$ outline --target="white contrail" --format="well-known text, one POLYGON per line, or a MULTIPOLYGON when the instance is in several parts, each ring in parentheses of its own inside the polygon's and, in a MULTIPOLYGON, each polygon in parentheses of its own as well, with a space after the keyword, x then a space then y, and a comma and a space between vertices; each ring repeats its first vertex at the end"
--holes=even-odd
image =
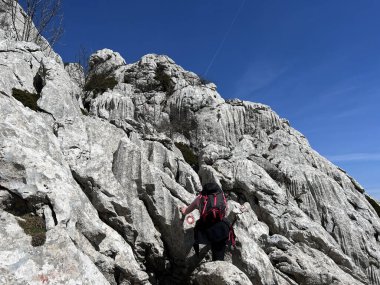
POLYGON ((327 156, 328 159, 334 162, 338 162, 357 161, 380 161, 380 153, 349 153, 347 154, 335 155, 327 156))
POLYGON ((214 62, 215 59, 222 48, 230 32, 242 9, 246 1, 247 0, 243 0, 241 5, 238 10, 230 25, 223 38, 221 42, 207 68, 204 74, 204 76, 206 76, 214 62))

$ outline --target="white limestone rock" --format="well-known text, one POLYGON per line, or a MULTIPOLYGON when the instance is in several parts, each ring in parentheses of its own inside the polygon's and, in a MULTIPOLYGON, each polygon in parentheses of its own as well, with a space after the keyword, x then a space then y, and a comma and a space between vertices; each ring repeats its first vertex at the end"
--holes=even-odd
POLYGON ((89 61, 90 68, 100 67, 101 65, 101 70, 97 70, 100 72, 107 72, 114 69, 127 63, 125 61, 118 52, 115 52, 109 49, 103 49, 98 51, 90 56, 89 61))
POLYGON ((0 41, 0 67, 1 65, 0 74, 0 90, 10 96, 15 90, 20 90, 26 92, 26 96, 33 96, 35 101, 39 99, 38 92, 34 85, 43 55, 40 49, 40 47, 33 43, 27 42, 16 42, 8 39, 0 41))
POLYGON ((83 88, 85 83, 85 75, 83 66, 78 63, 65 63, 64 67, 67 72, 72 80, 80 87, 83 88))
POLYGON ((39 284, 43 283, 56 284, 110 284, 92 262, 89 257, 82 253, 75 245, 65 230, 58 226, 50 230, 46 234, 46 241, 42 246, 34 247, 31 244, 31 238, 27 236, 17 222, 14 216, 3 211, 0 211, 0 237, 2 241, 0 248, 1 257, 0 262, 1 271, 7 272, 7 275, 2 275, 0 281, 3 284, 39 284))
MULTIPOLYGON (((123 279, 145 282, 148 278, 147 274, 141 270, 135 259, 131 248, 119 234, 101 221, 97 212, 71 175, 71 171, 60 149, 60 145, 56 137, 53 133, 53 127, 46 122, 43 115, 27 109, 14 99, 0 94, 0 114, 4 120, 0 122, 0 151, 2 173, 0 181, 1 190, 15 195, 24 201, 35 212, 42 210, 46 205, 50 205, 55 225, 47 234, 58 227, 62 227, 69 237, 74 241, 75 245, 95 263, 99 258, 108 260, 99 269, 111 273, 117 270, 123 279), (89 246, 76 239, 79 234, 85 236, 90 242, 89 246), (100 254, 93 255, 93 248, 100 254)), ((61 245, 64 253, 66 247, 61 245)), ((67 280, 71 280, 68 272, 67 280)), ((109 282, 116 282, 109 278, 109 282)), ((6 201, 5 205, 12 203, 6 201)), ((71 239, 67 246, 71 244, 71 239)), ((51 228, 50 222, 48 228, 51 228)))
POLYGON ((221 261, 214 262, 210 262, 202 264, 197 271, 193 274, 192 279, 192 284, 197 285, 249 285, 253 284, 244 273, 234 266, 229 263, 221 261))
POLYGON ((117 84, 117 83, 122 81, 122 71, 126 64, 125 60, 121 56, 120 54, 109 49, 102 49, 91 55, 89 59, 89 72, 84 87, 88 91, 103 92, 109 89, 113 89, 117 84))

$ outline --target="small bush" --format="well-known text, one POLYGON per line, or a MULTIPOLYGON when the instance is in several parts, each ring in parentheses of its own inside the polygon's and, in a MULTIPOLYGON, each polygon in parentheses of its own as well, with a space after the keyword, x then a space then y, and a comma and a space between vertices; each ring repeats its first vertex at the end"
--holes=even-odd
POLYGON ((181 152, 186 162, 196 171, 200 170, 199 169, 198 157, 195 154, 189 146, 182 143, 175 143, 175 145, 181 152))
POLYGON ((36 111, 40 110, 39 109, 37 102, 40 97, 40 95, 35 93, 30 93, 27 91, 14 88, 12 90, 12 96, 19 101, 26 107, 28 107, 33 110, 36 111))
POLYGON ((85 84, 84 89, 86 91, 94 91, 103 92, 107 90, 108 89, 112 89, 118 84, 117 80, 113 77, 111 77, 107 74, 93 74, 85 84))
POLYGON ((43 218, 37 215, 34 215, 30 213, 28 213, 18 217, 22 218, 18 220, 19 225, 23 228, 24 232, 32 237, 32 241, 31 244, 35 247, 40 246, 44 244, 46 240, 46 229, 45 222, 43 218))
POLYGON ((208 85, 206 84, 213 83, 211 81, 203 77, 199 76, 200 83, 203 85, 208 85))
MULTIPOLYGON (((33 247, 44 245, 46 238, 46 230, 45 221, 43 217, 36 215, 29 202, 28 202, 17 195, 4 188, 0 186, 0 190, 4 190, 8 192, 8 193, 2 201, 0 208, 17 217, 16 219, 18 223, 25 233, 26 234, 32 237, 31 243, 33 247)), ((15 168, 21 171, 25 171, 24 165, 15 165, 15 168)))
POLYGON ((168 94, 172 94, 174 90, 174 86, 170 76, 164 72, 165 68, 163 65, 158 65, 155 72, 156 72, 155 79, 156 80, 160 82, 160 85, 163 91, 168 94))
POLYGON ((129 84, 133 84, 135 81, 134 74, 130 72, 126 71, 125 75, 124 73, 124 78, 123 82, 129 84))

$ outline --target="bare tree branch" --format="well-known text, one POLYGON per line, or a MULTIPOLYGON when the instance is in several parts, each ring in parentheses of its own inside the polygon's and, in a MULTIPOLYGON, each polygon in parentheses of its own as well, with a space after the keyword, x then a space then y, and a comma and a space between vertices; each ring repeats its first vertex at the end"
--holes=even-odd
POLYGON ((61 14, 62 0, 24 0, 20 1, 16 0, 0 0, 7 6, 12 25, 12 30, 15 32, 16 40, 27 41, 33 41, 40 45, 44 50, 49 48, 49 44, 44 43, 43 37, 49 42, 51 47, 59 40, 63 33, 63 15, 61 14), (19 5, 24 6, 25 12, 20 11, 19 5))

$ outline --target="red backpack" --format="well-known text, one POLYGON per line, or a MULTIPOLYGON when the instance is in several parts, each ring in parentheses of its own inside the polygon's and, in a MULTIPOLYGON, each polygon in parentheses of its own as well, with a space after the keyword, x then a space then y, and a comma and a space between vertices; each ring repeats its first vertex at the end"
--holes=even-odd
POLYGON ((229 230, 227 244, 233 247, 236 247, 236 243, 235 240, 236 236, 233 227, 235 221, 231 224, 224 218, 226 214, 227 210, 227 201, 222 189, 215 183, 208 183, 203 186, 203 189, 200 195, 200 211, 201 215, 200 219, 204 225, 208 225, 210 226, 214 224, 222 221, 229 226, 229 230))
MULTIPOLYGON (((213 225, 219 222, 224 222, 228 227, 228 234, 226 242, 229 245, 235 247, 235 239, 236 237, 233 228, 233 224, 230 224, 225 217, 227 210, 227 202, 224 194, 221 188, 215 183, 208 183, 203 186, 203 189, 200 195, 200 202, 199 207, 200 213, 200 217, 199 221, 203 224, 201 227, 207 226, 205 227, 212 230, 213 225)), ((194 249, 198 257, 199 255, 199 244, 194 244, 194 249)))
POLYGON ((200 212, 202 221, 208 224, 212 224, 217 222, 222 221, 226 214, 227 204, 225 196, 223 192, 217 184, 213 183, 206 184, 201 193, 200 208, 200 212))

